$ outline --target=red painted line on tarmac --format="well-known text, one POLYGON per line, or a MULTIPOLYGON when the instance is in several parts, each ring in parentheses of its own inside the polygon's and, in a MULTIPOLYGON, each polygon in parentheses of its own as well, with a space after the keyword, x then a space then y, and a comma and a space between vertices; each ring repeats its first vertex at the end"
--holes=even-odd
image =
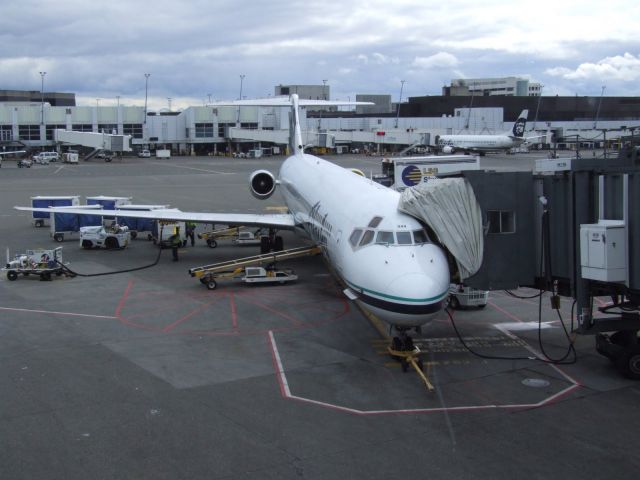
POLYGON ((164 333, 168 333, 172 331, 175 327, 183 323, 210 306, 214 303, 217 302, 218 298, 213 299, 213 300, 202 305, 196 309, 178 319, 178 320, 168 325, 161 330, 164 333))
POLYGON ((524 321, 518 317, 505 310, 494 303, 492 302, 488 302, 492 307, 499 311, 513 320, 518 322, 520 323, 524 323, 524 321))
POLYGON ((297 326, 301 326, 305 324, 305 323, 278 310, 262 303, 251 299, 245 299, 250 303, 254 305, 264 309, 280 317, 290 321, 293 325, 297 326))
POLYGON ((133 280, 129 280, 128 284, 116 308, 115 315, 115 316, 120 318, 122 309, 124 306, 129 296, 131 290, 133 286, 133 280))
POLYGON ((235 331, 239 330, 238 329, 238 321, 237 306, 235 300, 234 293, 232 290, 229 294, 229 298, 231 311, 232 329, 235 331))

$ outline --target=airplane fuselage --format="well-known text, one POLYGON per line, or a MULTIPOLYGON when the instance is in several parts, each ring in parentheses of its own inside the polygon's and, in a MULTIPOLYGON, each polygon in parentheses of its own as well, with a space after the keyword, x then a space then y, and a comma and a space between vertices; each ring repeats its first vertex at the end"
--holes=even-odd
POLYGON ((490 151, 507 150, 511 148, 519 146, 523 141, 523 139, 516 139, 507 135, 443 135, 439 137, 438 144, 439 148, 450 147, 454 149, 474 151, 490 151))
POLYGON ((449 288, 449 273, 447 261, 442 250, 426 238, 422 225, 414 218, 398 211, 399 193, 336 165, 311 155, 299 153, 287 159, 281 167, 279 180, 281 193, 299 228, 322 248, 327 259, 344 282, 370 310, 386 322, 399 327, 415 327, 427 322, 441 309, 449 288))

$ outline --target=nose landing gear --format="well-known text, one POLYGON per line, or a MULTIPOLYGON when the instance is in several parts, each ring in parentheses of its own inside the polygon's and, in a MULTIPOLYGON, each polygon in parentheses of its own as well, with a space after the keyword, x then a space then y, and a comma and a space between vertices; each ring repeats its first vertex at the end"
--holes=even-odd
POLYGON ((429 392, 433 391, 434 387, 423 371, 423 362, 420 356, 422 352, 418 347, 414 345, 411 337, 407 334, 407 330, 396 328, 398 335, 393 337, 391 345, 387 347, 389 353, 392 357, 400 362, 403 372, 407 372, 411 365, 420 376, 429 392))

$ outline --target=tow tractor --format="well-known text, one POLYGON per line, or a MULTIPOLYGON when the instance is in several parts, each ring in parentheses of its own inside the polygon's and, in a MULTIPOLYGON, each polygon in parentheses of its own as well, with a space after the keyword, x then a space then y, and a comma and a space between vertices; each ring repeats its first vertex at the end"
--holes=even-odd
POLYGON ((41 281, 48 281, 52 279, 52 275, 61 276, 61 275, 72 276, 62 261, 62 247, 58 247, 50 250, 41 249, 33 250, 28 250, 24 253, 16 254, 11 261, 9 257, 9 252, 7 249, 7 262, 5 267, 1 270, 6 272, 8 281, 15 281, 21 273, 24 276, 35 275, 39 276, 41 281))
POLYGON ((311 256, 320 253, 320 247, 302 247, 237 259, 193 268, 189 270, 190 275, 199 279, 201 283, 211 290, 217 289, 217 281, 224 279, 238 279, 246 283, 275 283, 282 284, 297 280, 298 276, 290 270, 277 270, 274 266, 276 261, 304 256, 311 256), (268 264, 267 268, 255 265, 268 264))
POLYGON ((80 227, 80 246, 86 249, 90 249, 94 247, 101 248, 101 247, 109 249, 124 248, 127 246, 130 240, 130 233, 128 227, 115 224, 108 227, 98 226, 80 227))
POLYGON ((489 292, 484 290, 480 290, 469 287, 462 284, 451 284, 449 290, 448 304, 451 309, 456 310, 460 308, 472 307, 483 308, 487 305, 489 292))
POLYGON ((241 226, 224 228, 208 232, 198 233, 198 239, 204 239, 210 248, 216 248, 219 240, 231 239, 236 245, 260 245, 262 236, 261 229, 258 229, 254 232, 243 230, 241 226))

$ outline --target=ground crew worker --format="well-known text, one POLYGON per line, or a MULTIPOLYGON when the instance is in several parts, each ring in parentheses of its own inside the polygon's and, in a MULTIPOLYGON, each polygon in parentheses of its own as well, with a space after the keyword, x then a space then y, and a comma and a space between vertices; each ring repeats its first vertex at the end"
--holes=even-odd
POLYGON ((195 233, 196 223, 192 222, 186 222, 185 224, 186 230, 186 234, 187 238, 191 240, 191 246, 193 247, 195 244, 195 233))
POLYGON ((174 234, 169 238, 170 243, 172 250, 173 261, 178 261, 178 248, 182 245, 182 241, 180 237, 179 231, 179 227, 177 227, 174 234))

